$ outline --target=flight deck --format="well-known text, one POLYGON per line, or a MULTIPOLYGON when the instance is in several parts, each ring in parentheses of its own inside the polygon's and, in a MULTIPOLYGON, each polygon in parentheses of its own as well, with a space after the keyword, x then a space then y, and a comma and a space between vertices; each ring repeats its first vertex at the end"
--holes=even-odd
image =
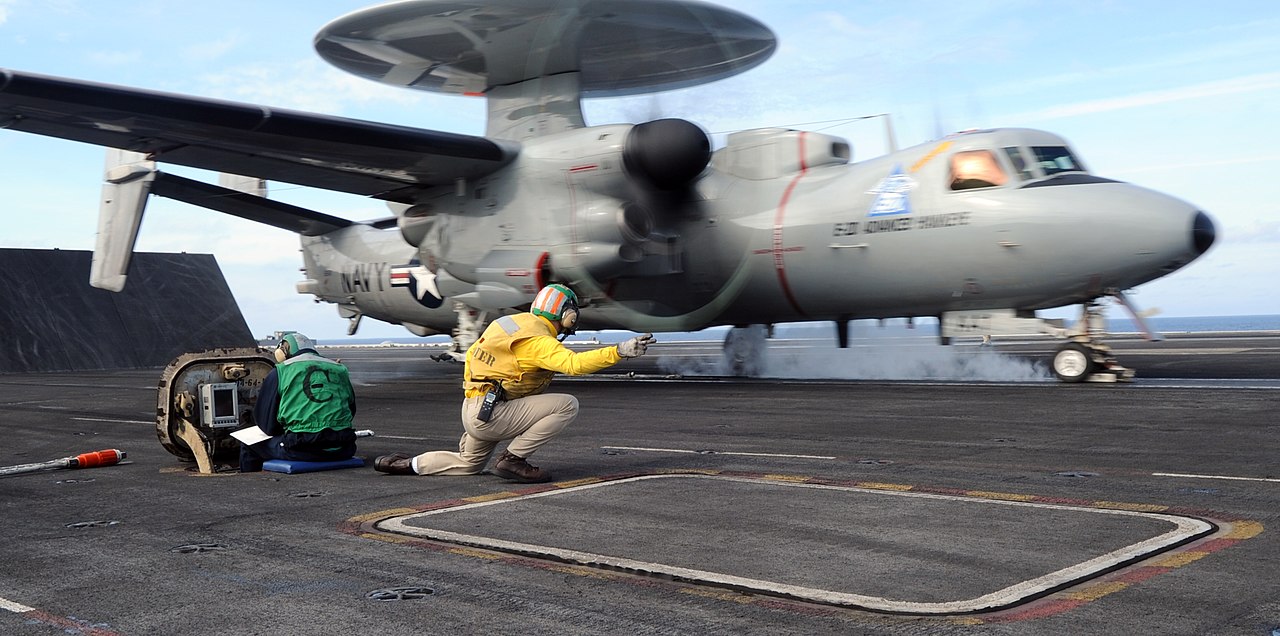
MULTIPOLYGON (((129 452, 124 464, 86 470, 58 470, 0 478, 6 540, 0 550, 0 632, 15 634, 307 633, 808 634, 1066 633, 1267 634, 1280 626, 1273 576, 1280 565, 1280 543, 1275 538, 1280 492, 1274 415, 1280 388, 1280 334, 1176 334, 1163 344, 1119 337, 1113 344, 1124 363, 1139 370, 1134 383, 1066 385, 1049 379, 983 380, 740 379, 671 373, 673 359, 695 359, 705 371, 708 343, 663 343, 600 376, 558 379, 552 389, 575 394, 583 405, 579 419, 532 460, 556 475, 552 484, 518 485, 487 474, 471 477, 391 476, 363 468, 304 474, 199 472, 164 450, 154 434, 158 370, 0 375, 0 412, 5 428, 4 464, 23 464, 107 447, 129 452)), ((358 442, 360 456, 450 448, 458 442, 459 366, 429 361, 420 347, 334 347, 323 352, 349 364, 359 400, 357 426, 377 433, 358 442)), ((1035 341, 997 341, 988 350, 1015 360, 1042 359, 1051 349, 1035 341)), ((831 349, 782 340, 774 346, 817 356, 831 349)))

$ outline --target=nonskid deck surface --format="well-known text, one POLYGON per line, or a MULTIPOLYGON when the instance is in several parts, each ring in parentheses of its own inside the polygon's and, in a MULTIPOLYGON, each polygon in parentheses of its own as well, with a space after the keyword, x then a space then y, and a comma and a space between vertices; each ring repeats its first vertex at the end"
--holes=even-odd
MULTIPOLYGON (((79 471, 62 470, 0 478, 6 540, 0 550, 0 631, 17 635, 71 630, 100 634, 252 632, 266 625, 285 633, 353 632, 420 633, 424 615, 441 634, 524 630, 539 633, 946 633, 974 628, 1027 633, 1264 633, 1280 625, 1270 579, 1280 558, 1273 532, 1280 494, 1274 447, 1274 389, 1152 387, 1161 378, 1141 371, 1135 385, 1092 385, 846 381, 677 381, 656 371, 648 356, 601 379, 552 385, 580 398, 581 418, 533 459, 557 477, 551 485, 523 486, 488 475, 446 478, 386 476, 369 468, 306 474, 194 474, 158 445, 153 419, 158 370, 0 376, 0 412, 6 433, 2 464, 25 464, 103 448, 127 450, 125 465, 79 471)), ((457 366, 431 362, 416 348, 344 348, 329 351, 351 365, 360 403, 360 426, 378 434, 361 440, 359 455, 451 448, 459 435, 457 366)), ((1245 344, 1228 338, 1177 344, 1193 351, 1151 359, 1189 381, 1210 379, 1229 367, 1266 379, 1280 377, 1275 337, 1254 338, 1243 351, 1197 355, 1245 344), (1224 355, 1222 367, 1197 362, 1224 355)), ((652 351, 659 357, 688 351, 687 345, 661 344, 652 351)))

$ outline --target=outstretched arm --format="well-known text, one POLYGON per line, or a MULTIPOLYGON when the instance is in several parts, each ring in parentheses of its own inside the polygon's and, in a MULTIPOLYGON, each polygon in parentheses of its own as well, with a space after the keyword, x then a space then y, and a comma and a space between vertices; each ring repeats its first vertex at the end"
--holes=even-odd
POLYGON ((595 372, 612 366, 622 359, 616 347, 610 346, 584 352, 573 352, 552 336, 539 336, 518 342, 513 349, 522 366, 527 366, 545 369, 569 375, 583 375, 595 372))

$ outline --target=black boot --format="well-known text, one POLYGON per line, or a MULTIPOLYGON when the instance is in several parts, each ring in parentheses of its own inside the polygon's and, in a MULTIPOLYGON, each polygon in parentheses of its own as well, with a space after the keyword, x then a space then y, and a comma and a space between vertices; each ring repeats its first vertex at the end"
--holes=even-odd
POLYGON ((401 453, 395 453, 376 457, 374 461, 374 469, 377 471, 392 474, 399 474, 412 475, 416 474, 412 462, 413 456, 408 455, 401 453))
POLYGON ((550 473, 539 468, 531 465, 525 459, 504 450, 498 461, 492 470, 493 473, 505 479, 526 483, 542 483, 551 481, 552 477, 550 473))

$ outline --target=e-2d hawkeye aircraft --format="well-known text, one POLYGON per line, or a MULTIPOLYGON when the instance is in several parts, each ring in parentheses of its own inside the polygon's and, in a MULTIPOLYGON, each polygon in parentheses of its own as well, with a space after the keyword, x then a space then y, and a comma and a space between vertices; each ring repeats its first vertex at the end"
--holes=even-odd
POLYGON ((580 98, 639 94, 703 84, 751 69, 771 56, 777 41, 768 27, 734 10, 691 0, 405 0, 359 10, 325 25, 314 39, 318 53, 340 68, 372 80, 422 90, 484 97, 489 111, 484 138, 8 71, 0 79, 0 127, 108 146, 109 156, 91 284, 121 290, 146 200, 157 194, 298 232, 307 276, 297 291, 337 305, 352 334, 364 316, 404 326, 417 335, 453 333, 455 352, 463 352, 490 319, 525 308, 545 282, 565 282, 583 298, 582 328, 665 332, 731 325, 728 346, 749 326, 799 321, 833 321, 842 347, 852 318, 939 317, 943 342, 958 335, 1049 330, 1070 339, 1054 357, 1053 369, 1062 380, 1079 381, 1099 372, 1119 373, 1094 321, 1101 300, 1113 296, 1126 305, 1124 291, 1179 269, 1207 251, 1216 235, 1208 215, 1177 198, 1089 173, 1064 138, 1032 129, 970 131, 854 164, 847 141, 819 133, 773 128, 737 132, 713 154, 707 133, 688 120, 664 119, 633 125, 585 126, 580 98), (361 195, 387 201, 395 218, 359 223, 271 200, 251 188, 229 188, 158 171, 157 161, 361 195), (1069 333, 1035 317, 1035 310, 1081 304, 1084 319, 1069 333))

